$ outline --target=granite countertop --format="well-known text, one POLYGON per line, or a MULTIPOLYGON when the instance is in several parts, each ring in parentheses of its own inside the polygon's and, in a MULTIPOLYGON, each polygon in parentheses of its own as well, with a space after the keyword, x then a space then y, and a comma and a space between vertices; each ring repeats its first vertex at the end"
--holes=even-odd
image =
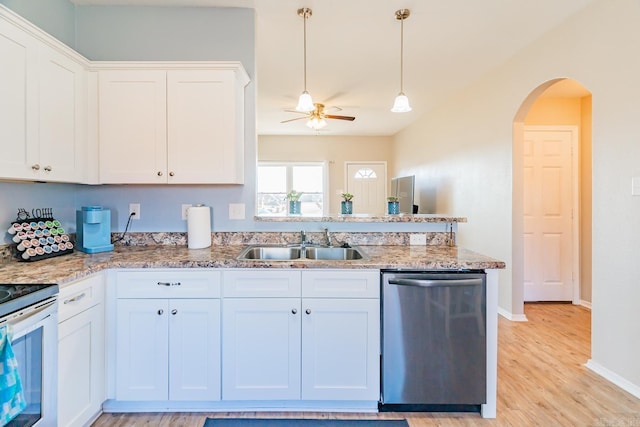
POLYGON ((449 215, 433 214, 406 214, 384 215, 356 214, 342 215, 344 214, 333 214, 335 215, 317 216, 305 216, 297 215, 275 216, 255 216, 254 220, 258 222, 337 222, 360 223, 467 223, 467 217, 458 217, 449 215))
POLYGON ((460 247, 441 246, 360 246, 370 258, 369 260, 329 261, 312 260, 278 261, 242 261, 235 259, 245 246, 241 245, 215 246, 208 248, 195 250, 182 246, 157 245, 155 246, 116 246, 115 251, 95 254, 87 254, 77 251, 71 254, 33 262, 19 262, 14 259, 5 260, 0 265, 0 283, 58 283, 61 287, 65 284, 105 269, 114 268, 297 268, 400 269, 452 270, 481 269, 504 269, 506 263, 460 247))

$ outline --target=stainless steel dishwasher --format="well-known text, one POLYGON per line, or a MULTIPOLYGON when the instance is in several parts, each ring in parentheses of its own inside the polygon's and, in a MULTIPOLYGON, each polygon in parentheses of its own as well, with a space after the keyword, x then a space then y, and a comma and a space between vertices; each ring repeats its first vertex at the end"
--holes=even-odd
POLYGON ((383 411, 480 411, 480 405, 486 402, 486 274, 481 271, 457 272, 381 271, 382 293, 382 323, 381 398, 379 409, 383 411))

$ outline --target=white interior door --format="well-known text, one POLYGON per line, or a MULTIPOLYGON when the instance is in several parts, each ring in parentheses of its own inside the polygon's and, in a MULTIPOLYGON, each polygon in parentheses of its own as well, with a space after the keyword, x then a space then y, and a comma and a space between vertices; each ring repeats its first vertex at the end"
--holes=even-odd
POLYGON ((346 172, 347 176, 346 183, 346 191, 354 195, 353 202, 353 213, 357 214, 362 213, 377 215, 381 215, 386 213, 386 191, 387 187, 386 162, 346 162, 346 172))
POLYGON ((574 130, 556 130, 545 128, 525 127, 524 145, 524 301, 571 301, 573 297, 572 269, 573 265, 572 251, 573 239, 572 231, 573 183, 573 166, 572 151, 574 130))

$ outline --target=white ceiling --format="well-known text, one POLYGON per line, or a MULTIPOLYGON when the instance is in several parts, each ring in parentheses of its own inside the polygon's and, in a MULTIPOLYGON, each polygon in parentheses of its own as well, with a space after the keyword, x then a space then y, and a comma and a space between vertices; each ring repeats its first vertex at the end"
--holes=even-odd
POLYGON ((461 90, 480 76, 507 60, 519 50, 584 7, 593 0, 353 0, 74 0, 76 4, 106 4, 217 7, 254 7, 256 11, 256 39, 257 129, 259 134, 287 134, 308 135, 317 133, 305 127, 305 119, 281 125, 280 121, 298 116, 283 110, 294 108, 303 86, 303 19, 296 14, 299 7, 309 7, 314 11, 307 24, 307 87, 314 101, 343 108, 340 114, 357 116, 354 122, 331 120, 321 134, 376 135, 392 135, 454 93, 461 90), (395 9, 409 8, 412 14, 405 22, 404 90, 414 110, 408 113, 391 113, 390 109, 400 87, 400 22, 395 19, 395 9))

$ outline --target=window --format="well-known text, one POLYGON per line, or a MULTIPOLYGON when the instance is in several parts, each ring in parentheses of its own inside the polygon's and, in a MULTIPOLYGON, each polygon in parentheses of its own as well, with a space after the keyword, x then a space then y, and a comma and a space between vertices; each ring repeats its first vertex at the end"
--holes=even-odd
POLYGON ((314 162, 259 162, 257 176, 257 194, 256 207, 257 215, 270 216, 286 216, 288 212, 288 202, 286 198, 287 193, 293 190, 304 193, 300 199, 302 216, 323 216, 325 208, 325 194, 326 168, 324 163, 314 162))

